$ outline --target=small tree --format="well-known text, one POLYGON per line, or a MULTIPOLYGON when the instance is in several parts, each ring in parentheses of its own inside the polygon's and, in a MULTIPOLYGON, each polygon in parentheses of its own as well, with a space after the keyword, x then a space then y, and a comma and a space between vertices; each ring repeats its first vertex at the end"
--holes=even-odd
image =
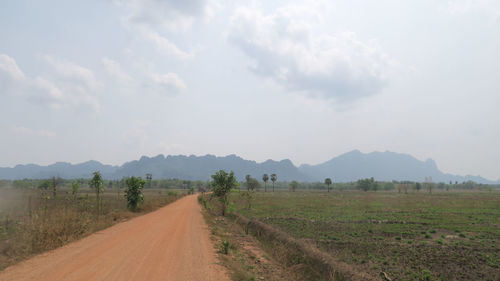
POLYGON ((93 177, 89 183, 89 186, 93 189, 95 190, 96 194, 97 214, 98 216, 100 213, 100 203, 101 205, 100 195, 103 191, 104 187, 103 182, 101 175, 99 171, 97 171, 93 173, 93 177))
POLYGON ((38 185, 38 189, 42 190, 41 191, 41 194, 43 198, 45 195, 46 190, 47 191, 51 184, 49 180, 44 180, 38 185))
POLYGON ((421 187, 421 183, 417 182, 415 186, 415 187, 418 193, 419 190, 421 190, 422 186, 421 187))
POLYGON ((327 186, 328 193, 330 190, 329 186, 332 184, 332 180, 330 178, 326 178, 324 182, 327 186))
POLYGON ((247 183, 248 190, 251 191, 258 190, 260 188, 260 184, 258 180, 253 178, 250 178, 247 183))
POLYGON ((125 196, 127 200, 127 208, 132 211, 136 211, 139 204, 144 201, 144 197, 142 193, 142 189, 143 189, 146 182, 140 177, 131 177, 127 179, 126 178, 126 182, 127 188, 125 192, 125 196))
POLYGON ((269 178, 268 174, 263 174, 263 177, 262 178, 265 184, 265 192, 267 192, 267 182, 269 179, 269 178))
POLYGON ((198 189, 199 193, 200 192, 203 196, 206 191, 205 187, 202 185, 200 185, 198 189))
POLYGON ((238 186, 236 179, 232 170, 229 174, 222 169, 215 174, 211 176, 212 178, 211 186, 213 191, 213 195, 218 198, 222 205, 222 216, 225 216, 227 206, 229 202, 228 197, 229 194, 232 189, 238 186))
POLYGON ((245 177, 246 182, 247 190, 249 190, 248 182, 250 181, 251 177, 251 175, 247 174, 245 177))
POLYGON ((297 181, 294 181, 290 182, 289 186, 292 191, 292 192, 296 192, 295 191, 298 187, 299 185, 297 181))
POLYGON ((357 181, 357 188, 361 190, 366 191, 370 190, 372 182, 372 180, 367 178, 368 179, 361 179, 357 181))
POLYGON ((272 173, 270 178, 273 184, 273 193, 274 191, 274 187, 275 183, 277 180, 277 175, 274 173, 272 173))
POLYGON ((57 194, 57 187, 60 183, 62 181, 61 178, 52 177, 51 182, 53 197, 53 199, 55 199, 57 194))
POLYGON ((247 187, 247 191, 250 190, 250 186, 249 183, 251 179, 251 177, 248 173, 245 177, 245 186, 247 187))
POLYGON ((427 187, 427 188, 429 191, 429 193, 432 193, 432 189, 434 188, 434 183, 432 179, 432 177, 428 176, 430 177, 425 177, 425 183, 427 187))
POLYGON ((253 194, 254 192, 248 190, 240 193, 241 198, 242 197, 245 202, 246 207, 248 210, 251 209, 251 205, 253 197, 253 194))
POLYGON ((74 198, 75 200, 79 191, 80 186, 78 182, 76 181, 72 183, 72 190, 71 192, 74 198))

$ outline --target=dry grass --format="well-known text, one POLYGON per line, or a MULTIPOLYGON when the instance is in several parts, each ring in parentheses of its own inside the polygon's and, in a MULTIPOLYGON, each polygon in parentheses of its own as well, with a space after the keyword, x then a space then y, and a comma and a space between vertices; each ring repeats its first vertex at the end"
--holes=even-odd
POLYGON ((106 190, 103 195, 99 215, 97 211, 97 205, 94 193, 88 189, 84 189, 76 196, 69 194, 69 190, 60 189, 56 198, 50 198, 36 190, 0 189, 0 269, 4 268, 36 254, 59 247, 67 243, 81 238, 92 233, 145 212, 149 212, 176 200, 178 196, 170 194, 169 196, 165 190, 145 190, 145 201, 138 213, 133 213, 127 210, 124 196, 115 190, 106 190))

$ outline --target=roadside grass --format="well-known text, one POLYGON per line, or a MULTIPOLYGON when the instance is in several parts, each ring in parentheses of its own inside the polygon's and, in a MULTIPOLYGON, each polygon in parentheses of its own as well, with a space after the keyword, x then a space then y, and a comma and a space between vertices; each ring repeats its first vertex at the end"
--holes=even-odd
POLYGON ((245 204, 238 195, 231 197, 237 212, 249 218, 255 218, 274 226, 297 238, 316 244, 320 248, 336 258, 375 276, 383 272, 395 280, 499 280, 500 274, 500 192, 464 192, 454 191, 446 192, 398 194, 397 192, 372 192, 338 191, 336 192, 259 192, 255 194, 251 210, 247 209, 245 204))
POLYGON ((226 217, 220 216, 220 203, 215 199, 210 199, 210 195, 207 194, 203 195, 199 195, 198 200, 203 208, 202 213, 209 227, 211 235, 211 239, 214 241, 221 264, 229 270, 231 280, 238 281, 270 280, 274 281, 285 280, 289 281, 304 280, 292 272, 288 271, 278 262, 271 258, 269 254, 264 251, 265 247, 261 244, 234 220, 230 215, 226 217))
POLYGON ((115 224, 144 213, 152 211, 176 200, 180 195, 167 195, 167 191, 163 190, 144 189, 145 200, 137 212, 127 211, 124 193, 106 189, 102 196, 101 207, 98 215, 95 193, 87 188, 82 188, 77 195, 70 194, 71 190, 64 188, 59 189, 56 198, 51 198, 37 190, 4 188, 0 192, 0 270, 8 266, 48 250, 54 249, 68 243, 115 224))

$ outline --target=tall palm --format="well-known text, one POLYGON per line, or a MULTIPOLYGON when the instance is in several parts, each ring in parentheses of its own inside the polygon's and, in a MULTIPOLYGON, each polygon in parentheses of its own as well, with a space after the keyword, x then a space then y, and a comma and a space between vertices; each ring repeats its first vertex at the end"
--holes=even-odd
POLYGON ((324 182, 327 186, 328 193, 330 190, 329 186, 332 184, 332 180, 330 178, 326 178, 324 182))
POLYGON ((273 193, 274 191, 274 185, 277 179, 277 175, 273 173, 270 178, 273 183, 273 193))
POLYGON ((246 181, 246 183, 245 183, 247 187, 247 190, 249 190, 249 184, 251 177, 248 173, 245 177, 246 181))
POLYGON ((265 192, 267 192, 267 182, 269 179, 269 178, 268 174, 263 174, 263 177, 262 178, 265 184, 265 192))

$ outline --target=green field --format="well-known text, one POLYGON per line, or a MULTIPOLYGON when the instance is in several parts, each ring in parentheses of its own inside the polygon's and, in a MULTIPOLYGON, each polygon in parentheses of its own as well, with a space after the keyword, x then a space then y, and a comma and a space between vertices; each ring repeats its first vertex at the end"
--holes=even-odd
POLYGON ((435 192, 431 194, 425 192, 405 194, 396 191, 376 192, 346 191, 335 192, 258 192, 253 195, 252 209, 248 210, 241 196, 236 193, 232 197, 237 212, 275 226, 295 237, 307 240, 338 259, 376 276, 385 271, 394 280, 500 280, 500 192, 446 191, 435 192))

